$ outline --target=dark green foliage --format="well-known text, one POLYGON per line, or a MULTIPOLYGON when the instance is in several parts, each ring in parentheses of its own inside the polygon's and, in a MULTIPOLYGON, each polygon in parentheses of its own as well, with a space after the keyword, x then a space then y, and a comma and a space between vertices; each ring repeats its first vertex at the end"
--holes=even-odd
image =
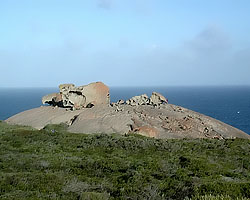
POLYGON ((186 199, 237 199, 250 198, 250 141, 242 139, 224 140, 197 139, 191 140, 164 140, 148 138, 137 135, 129 135, 123 136, 114 134, 110 135, 100 134, 96 135, 78 134, 69 133, 65 131, 65 125, 49 125, 40 131, 21 126, 11 126, 1 121, 0 126, 0 199, 7 199, 186 199))

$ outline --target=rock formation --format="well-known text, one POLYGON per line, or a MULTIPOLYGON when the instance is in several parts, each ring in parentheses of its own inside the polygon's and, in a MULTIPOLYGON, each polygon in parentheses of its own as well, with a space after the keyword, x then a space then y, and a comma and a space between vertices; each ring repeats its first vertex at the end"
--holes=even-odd
POLYGON ((61 107, 70 108, 73 110, 77 110, 85 108, 89 108, 98 105, 109 105, 110 101, 109 92, 109 88, 101 82, 97 82, 95 83, 91 83, 87 85, 77 87, 76 88, 74 84, 63 84, 59 85, 60 93, 55 93, 47 95, 42 98, 42 102, 43 104, 47 103, 50 105, 61 107))
POLYGON ((150 103, 149 100, 148 96, 145 94, 144 94, 140 96, 135 96, 130 99, 126 101, 126 104, 133 106, 144 105, 148 105, 150 103))
POLYGON ((150 98, 150 103, 153 105, 157 105, 164 104, 168 103, 168 101, 164 96, 159 93, 155 92, 153 92, 150 98))
POLYGON ((62 100, 62 95, 59 93, 51 93, 53 94, 49 94, 43 97, 42 98, 42 103, 44 104, 48 103, 49 105, 63 107, 62 100))
POLYGON ((219 139, 240 137, 241 138, 250 138, 249 135, 231 126, 212 118, 176 105, 168 104, 168 100, 161 94, 153 92, 150 98, 145 94, 133 97, 127 101, 121 100, 115 103, 109 103, 109 88, 101 82, 97 82, 84 86, 76 87, 72 84, 64 84, 59 86, 61 92, 48 95, 43 97, 42 102, 51 104, 53 106, 44 106, 26 111, 13 116, 5 121, 12 124, 28 125, 36 128, 41 129, 48 124, 55 124, 64 123, 68 125, 68 131, 76 133, 107 133, 105 134, 115 133, 126 134, 133 133, 156 138, 214 138, 219 139))
POLYGON ((168 103, 168 101, 164 96, 159 93, 155 92, 153 92, 150 98, 145 94, 139 96, 135 96, 130 99, 128 99, 125 103, 123 100, 119 100, 116 104, 121 105, 121 104, 125 104, 133 106, 144 105, 148 105, 159 106, 160 104, 164 104, 168 103))

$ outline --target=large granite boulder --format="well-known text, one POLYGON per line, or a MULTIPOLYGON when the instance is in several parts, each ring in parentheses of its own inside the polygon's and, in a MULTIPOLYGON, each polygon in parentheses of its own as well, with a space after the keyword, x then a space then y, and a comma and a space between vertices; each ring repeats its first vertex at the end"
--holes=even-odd
POLYGON ((101 82, 97 82, 95 83, 91 83, 85 86, 82 86, 78 88, 81 89, 82 93, 86 98, 85 108, 87 105, 87 107, 90 106, 90 107, 93 105, 109 105, 110 103, 110 98, 109 89, 106 85, 101 82))
POLYGON ((87 85, 77 87, 73 84, 63 84, 59 85, 60 93, 55 93, 47 95, 42 98, 42 102, 43 104, 47 103, 51 105, 61 107, 70 108, 73 110, 79 110, 79 109, 92 107, 96 105, 109 105, 110 102, 109 89, 106 85, 101 82, 97 82, 95 83, 91 83, 87 85))

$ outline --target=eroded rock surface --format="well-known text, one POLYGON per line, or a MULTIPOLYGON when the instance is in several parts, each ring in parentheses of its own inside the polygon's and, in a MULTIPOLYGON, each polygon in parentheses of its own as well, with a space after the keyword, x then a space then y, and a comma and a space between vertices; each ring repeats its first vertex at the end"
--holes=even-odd
POLYGON ((42 103, 44 104, 48 103, 50 105, 54 106, 58 106, 62 107, 63 106, 62 95, 59 93, 51 93, 53 94, 49 94, 43 97, 42 98, 42 103))
POLYGON ((159 93, 155 92, 153 92, 150 98, 150 104, 155 105, 165 104, 169 102, 168 101, 164 96, 159 93))
POLYGON ((15 124, 28 125, 40 129, 49 124, 53 124, 66 123, 68 126, 68 131, 76 133, 104 133, 108 134, 113 133, 127 134, 132 133, 140 134, 146 136, 158 138, 215 138, 219 139, 228 138, 249 138, 249 135, 233 127, 222 122, 209 117, 175 105, 169 104, 163 104, 156 108, 151 105, 147 105, 133 106, 125 104, 117 106, 105 106, 101 105, 74 111, 64 108, 45 106, 23 112, 16 115, 6 120, 8 123, 15 124))
POLYGON ((49 124, 55 124, 64 123, 68 125, 68 131, 76 133, 107 133, 105 134, 115 133, 126 134, 133 133, 156 138, 214 138, 219 139, 240 137, 238 138, 250 138, 250 136, 242 131, 215 119, 176 105, 168 104, 168 100, 161 94, 153 92, 150 98, 145 94, 133 97, 127 101, 121 100, 115 103, 109 104, 109 88, 101 82, 97 82, 84 86, 76 87, 72 84, 64 84, 59 86, 61 92, 48 95, 42 98, 43 103, 50 102, 51 106, 43 106, 39 108, 28 110, 13 116, 5 121, 9 123, 14 124, 28 125, 40 129, 49 124))
POLYGON ((87 108, 98 105, 109 105, 110 102, 109 89, 106 85, 101 82, 97 82, 95 83, 91 83, 87 85, 77 87, 73 84, 63 84, 59 85, 60 93, 55 93, 47 95, 42 98, 42 102, 43 104, 47 103, 54 106, 69 108, 76 110, 87 108))
POLYGON ((145 94, 139 96, 135 96, 130 99, 126 100, 126 102, 122 101, 124 100, 119 100, 116 104, 116 105, 120 105, 125 104, 133 106, 146 105, 151 105, 158 106, 162 104, 167 104, 168 102, 168 101, 164 96, 159 93, 155 92, 153 92, 150 98, 145 94))
POLYGON ((127 105, 135 106, 142 105, 148 105, 150 102, 150 100, 146 94, 142 94, 144 95, 136 96, 135 96, 128 100, 126 102, 127 105))

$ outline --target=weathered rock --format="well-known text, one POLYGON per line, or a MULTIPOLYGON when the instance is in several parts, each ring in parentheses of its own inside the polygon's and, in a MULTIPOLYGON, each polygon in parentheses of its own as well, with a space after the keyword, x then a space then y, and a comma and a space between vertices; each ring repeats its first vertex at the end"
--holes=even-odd
POLYGON ((145 105, 149 104, 150 101, 149 100, 148 96, 145 94, 139 96, 135 96, 128 100, 126 102, 127 105, 136 106, 141 105, 145 105))
POLYGON ((90 109, 84 109, 72 111, 65 108, 54 107, 46 106, 22 112, 6 120, 7 123, 33 126, 35 128, 42 128, 48 124, 57 123, 64 123, 68 124, 68 131, 76 133, 107 133, 105 134, 117 133, 124 134, 133 132, 139 134, 150 137, 161 138, 216 138, 220 139, 227 138, 233 138, 237 137, 250 139, 250 136, 243 132, 231 126, 212 118, 175 105, 167 104, 160 106, 160 109, 147 105, 132 106, 126 104, 122 105, 119 105, 119 112, 117 112, 117 107, 106 106, 102 105, 96 106, 90 109))
POLYGON ((46 104, 46 103, 50 105, 57 106, 57 105, 62 106, 62 95, 58 93, 51 93, 53 94, 49 94, 43 97, 42 99, 42 103, 45 104, 46 104))
POLYGON ((61 84, 59 85, 60 93, 66 93, 70 90, 71 90, 75 89, 75 85, 73 84, 61 84))
POLYGON ((59 85, 60 93, 52 93, 54 94, 44 96, 42 100, 42 103, 49 103, 50 105, 62 107, 68 107, 74 110, 78 110, 84 108, 90 108, 96 105, 109 105, 110 101, 109 92, 109 88, 101 82, 95 82, 97 83, 93 83, 86 85, 77 87, 76 88, 74 84, 63 84, 59 85))
MULTIPOLYGON (((153 92, 150 98, 145 94, 139 96, 135 96, 125 102, 128 105, 134 106, 143 105, 151 105, 158 106, 162 104, 167 104, 168 102, 168 101, 164 96, 159 93, 155 92, 153 92)), ((118 102, 115 104, 123 104, 118 102)))
POLYGON ((74 84, 61 84, 60 86, 59 84, 60 93, 62 96, 63 103, 63 107, 70 107, 76 109, 78 109, 84 106, 86 99, 82 94, 80 91, 78 91, 74 84))
POLYGON ((77 115, 81 112, 81 110, 71 111, 64 108, 48 106, 44 106, 40 107, 25 111, 17 114, 6 120, 7 123, 14 124, 26 125, 31 126, 37 129, 41 129, 48 124, 58 124, 62 123, 69 124, 72 120, 77 115))
POLYGON ((119 107, 119 105, 124 105, 125 103, 125 101, 123 100, 118 100, 117 102, 113 102, 110 104, 113 108, 114 106, 119 107))
POLYGON ((101 82, 97 82, 95 83, 91 83, 85 86, 83 86, 79 87, 79 88, 82 93, 86 98, 86 102, 84 107, 85 107, 92 104, 93 105, 109 105, 110 103, 110 98, 109 89, 106 85, 101 82))
POLYGON ((153 92, 150 98, 150 104, 157 105, 168 103, 168 101, 164 96, 159 93, 155 92, 153 92))
POLYGON ((109 88, 101 82, 97 82, 84 86, 76 87, 72 84, 64 84, 59 86, 61 93, 54 93, 43 97, 42 102, 51 104, 58 107, 46 106, 22 112, 7 119, 6 122, 13 124, 28 125, 38 129, 42 128, 48 124, 57 123, 55 124, 64 123, 68 125, 68 131, 76 133, 122 133, 120 134, 133 133, 140 134, 145 136, 159 138, 213 138, 220 139, 237 137, 250 139, 249 135, 231 126, 212 118, 181 107, 169 104, 166 98, 159 93, 153 92, 150 98, 145 94, 140 96, 135 96, 125 102, 121 100, 110 105, 109 88), (83 108, 92 108, 90 109, 81 109, 83 108), (72 108, 69 109, 64 107, 72 108))

